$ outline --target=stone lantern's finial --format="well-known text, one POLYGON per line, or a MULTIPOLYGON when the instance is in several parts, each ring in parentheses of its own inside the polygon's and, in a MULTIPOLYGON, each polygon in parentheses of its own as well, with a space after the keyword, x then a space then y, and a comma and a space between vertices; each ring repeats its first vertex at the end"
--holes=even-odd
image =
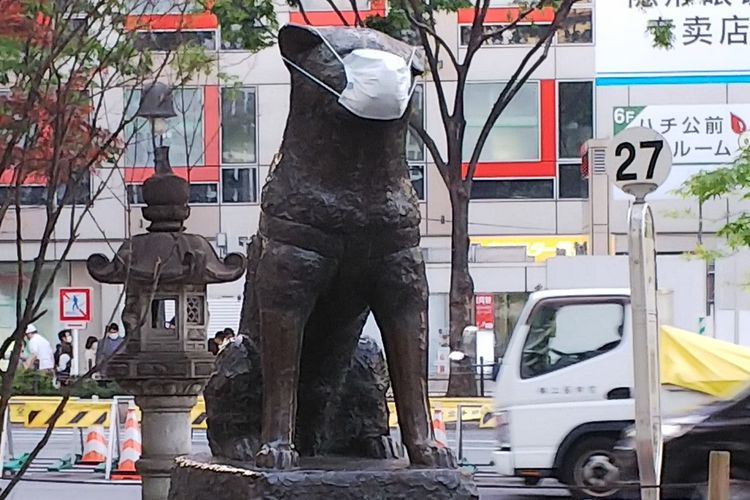
POLYGON ((147 220, 151 221, 151 225, 146 229, 150 232, 181 232, 185 229, 183 224, 190 214, 190 209, 188 205, 190 192, 188 181, 174 174, 168 161, 168 147, 161 146, 156 148, 155 155, 155 174, 143 183, 143 197, 147 206, 142 209, 143 217, 147 220))

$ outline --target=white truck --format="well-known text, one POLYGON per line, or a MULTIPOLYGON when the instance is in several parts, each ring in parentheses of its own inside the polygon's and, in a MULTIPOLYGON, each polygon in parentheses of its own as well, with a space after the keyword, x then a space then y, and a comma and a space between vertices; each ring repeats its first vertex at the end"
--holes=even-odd
MULTIPOLYGON (((546 477, 554 478, 569 486, 574 496, 608 498, 616 493, 615 484, 619 476, 612 449, 621 432, 634 421, 632 341, 629 291, 625 289, 578 289, 535 292, 531 295, 520 316, 503 357, 495 385, 493 406, 498 444, 491 458, 499 475, 524 478, 528 484, 534 484, 546 477)), ((666 415, 682 411, 711 400, 711 395, 664 385, 662 393, 662 413, 666 415)))

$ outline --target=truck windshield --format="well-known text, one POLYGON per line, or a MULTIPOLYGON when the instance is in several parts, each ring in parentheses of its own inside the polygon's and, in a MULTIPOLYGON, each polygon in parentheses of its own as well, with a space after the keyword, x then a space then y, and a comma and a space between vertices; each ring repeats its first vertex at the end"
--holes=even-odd
POLYGON ((621 342, 624 322, 624 306, 618 302, 601 302, 597 303, 544 306, 537 308, 530 321, 530 325, 524 346, 521 364, 521 378, 531 378, 558 370, 586 360, 612 350, 621 342))

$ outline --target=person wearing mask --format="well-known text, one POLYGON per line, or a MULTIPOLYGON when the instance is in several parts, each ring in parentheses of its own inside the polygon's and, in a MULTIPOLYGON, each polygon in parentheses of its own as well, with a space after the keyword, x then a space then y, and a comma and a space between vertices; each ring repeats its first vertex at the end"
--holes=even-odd
MULTIPOLYGON (((116 323, 112 323, 107 328, 106 333, 102 341, 98 343, 96 358, 96 364, 98 365, 111 358, 125 340, 119 335, 119 327, 116 323)), ((101 372, 103 377, 107 379, 107 367, 103 365, 101 372)))
POLYGON ((53 351, 50 342, 39 334, 35 325, 29 324, 26 329, 26 334, 28 350, 29 355, 24 362, 24 368, 29 369, 34 369, 46 372, 52 374, 55 367, 53 351))
POLYGON ((67 384, 70 378, 71 372, 72 360, 73 356, 72 333, 70 329, 63 329, 58 334, 59 342, 56 347, 54 355, 55 369, 55 375, 56 383, 61 386, 67 384))

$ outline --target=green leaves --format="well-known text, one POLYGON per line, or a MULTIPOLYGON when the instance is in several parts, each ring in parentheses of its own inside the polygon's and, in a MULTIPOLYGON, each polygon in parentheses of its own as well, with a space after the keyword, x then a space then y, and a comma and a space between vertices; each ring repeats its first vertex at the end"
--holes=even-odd
MULTIPOLYGON (((703 171, 691 177, 677 190, 678 194, 684 197, 697 199, 699 203, 704 203, 709 200, 729 196, 736 196, 744 200, 750 199, 750 148, 745 148, 741 153, 736 162, 732 166, 721 167, 711 171, 703 171)), ((718 235, 724 237, 731 248, 750 247, 750 214, 742 213, 735 217, 718 231, 718 235)))
POLYGON ((242 49, 255 52, 275 44, 276 36, 279 26, 277 17, 275 12, 273 0, 216 0, 210 8, 211 12, 216 15, 222 28, 222 41, 230 48, 242 49))

